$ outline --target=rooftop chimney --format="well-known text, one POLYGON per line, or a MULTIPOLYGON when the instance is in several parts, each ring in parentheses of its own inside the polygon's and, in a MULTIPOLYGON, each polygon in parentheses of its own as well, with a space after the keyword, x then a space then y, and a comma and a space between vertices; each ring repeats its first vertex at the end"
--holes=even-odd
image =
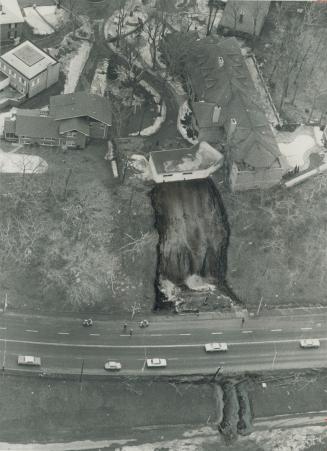
POLYGON ((227 136, 229 140, 231 138, 235 131, 237 126, 237 122, 235 118, 231 118, 230 121, 230 123, 228 131, 228 136, 227 136))
POLYGON ((213 110, 212 122, 216 124, 218 123, 221 112, 221 106, 217 105, 216 105, 213 110))
POLYGON ((218 64, 220 68, 221 66, 221 69, 224 65, 224 61, 223 57, 219 56, 218 59, 218 64))

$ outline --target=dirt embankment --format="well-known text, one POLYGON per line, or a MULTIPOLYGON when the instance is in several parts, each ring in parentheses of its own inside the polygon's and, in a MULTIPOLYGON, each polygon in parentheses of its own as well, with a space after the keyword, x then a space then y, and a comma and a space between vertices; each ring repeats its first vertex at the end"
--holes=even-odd
POLYGON ((227 252, 229 237, 229 226, 220 195, 214 184, 208 180, 170 183, 157 186, 152 193, 153 205, 156 215, 156 225, 159 233, 158 264, 158 282, 161 291, 168 300, 177 301, 182 297, 188 304, 206 306, 210 309, 217 308, 218 303, 231 305, 225 299, 236 298, 228 287, 226 281, 227 259, 227 252), (219 294, 203 296, 203 293, 211 293, 218 288, 226 295, 219 294))

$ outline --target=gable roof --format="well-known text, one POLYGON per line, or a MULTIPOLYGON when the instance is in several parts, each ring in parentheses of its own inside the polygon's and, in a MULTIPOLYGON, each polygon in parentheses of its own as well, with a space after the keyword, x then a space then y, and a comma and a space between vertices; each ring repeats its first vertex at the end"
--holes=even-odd
POLYGON ((194 102, 192 106, 194 115, 196 116, 199 127, 209 127, 208 119, 215 104, 222 106, 222 109, 217 126, 223 126, 227 133, 231 118, 235 118, 238 124, 230 142, 232 158, 236 162, 255 168, 267 168, 273 166, 281 156, 279 148, 267 119, 259 104, 259 97, 236 39, 234 37, 221 40, 210 36, 194 43, 194 56, 187 68, 191 78, 192 86, 198 99, 205 102, 194 102), (218 63, 218 57, 223 57, 223 64, 220 68, 218 63))
POLYGON ((52 117, 48 116, 44 116, 40 115, 40 110, 31 110, 17 109, 16 114, 16 134, 19 136, 26 136, 34 138, 59 138, 59 125, 52 117))
POLYGON ((31 79, 35 77, 41 73, 46 70, 49 65, 57 64, 58 62, 46 52, 38 47, 30 41, 27 40, 5 53, 1 55, 1 59, 29 79, 31 79))
POLYGON ((2 25, 14 23, 22 23, 24 22, 24 18, 17 0, 1 0, 2 10, 0 14, 0 26, 2 25))
POLYGON ((71 118, 73 119, 69 119, 60 121, 59 129, 59 133, 61 134, 72 131, 77 131, 87 136, 91 135, 90 134, 90 130, 89 125, 86 119, 84 118, 71 118))
POLYGON ((104 98, 95 94, 90 94, 86 92, 76 92, 76 93, 53 96, 50 99, 50 115, 54 117, 55 120, 61 120, 88 116, 89 117, 105 124, 111 127, 112 121, 112 111, 110 101, 106 98, 104 98))

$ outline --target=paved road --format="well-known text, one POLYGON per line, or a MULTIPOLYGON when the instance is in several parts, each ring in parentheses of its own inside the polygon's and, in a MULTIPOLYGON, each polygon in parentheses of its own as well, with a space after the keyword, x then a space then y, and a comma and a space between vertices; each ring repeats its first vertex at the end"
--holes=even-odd
POLYGON ((42 357, 42 370, 48 372, 79 373, 84 359, 84 374, 106 374, 102 366, 107 359, 117 360, 122 363, 122 374, 194 374, 214 373, 219 366, 223 366, 225 371, 251 371, 294 368, 323 367, 327 365, 326 355, 327 343, 327 315, 313 315, 306 317, 276 317, 247 320, 242 328, 240 319, 225 320, 178 317, 168 320, 158 317, 152 318, 148 329, 139 329, 137 320, 128 324, 128 330, 124 332, 121 324, 113 321, 96 321, 92 328, 82 328, 80 320, 12 315, 5 313, 0 318, 0 366, 6 369, 38 371, 38 369, 17 366, 17 358, 18 354, 35 355, 42 357), (159 357, 168 359, 168 368, 160 370, 150 370, 145 367, 145 358, 159 357), (229 350, 225 353, 205 353, 203 343, 220 341, 228 343, 229 350), (300 338, 319 338, 322 342, 319 350, 304 350, 299 347, 300 338), (129 328, 133 328, 133 336, 129 335, 129 328))

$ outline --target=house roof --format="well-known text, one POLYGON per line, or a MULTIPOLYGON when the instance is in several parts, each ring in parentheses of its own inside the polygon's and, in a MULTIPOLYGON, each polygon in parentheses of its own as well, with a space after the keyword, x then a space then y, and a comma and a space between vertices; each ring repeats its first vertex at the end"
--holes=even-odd
POLYGON ((1 0, 0 4, 2 5, 2 10, 0 14, 0 26, 2 25, 14 23, 22 23, 24 22, 24 18, 23 16, 17 0, 1 0))
POLYGON ((27 40, 0 56, 0 58, 5 62, 29 79, 31 79, 35 77, 44 71, 50 65, 56 64, 58 62, 44 51, 31 42, 27 40))
POLYGON ((91 135, 90 134, 89 124, 85 118, 71 118, 73 119, 69 119, 60 121, 59 129, 59 133, 61 134, 72 131, 77 131, 87 136, 91 135))
POLYGON ((158 174, 162 174, 178 172, 183 172, 207 169, 218 163, 223 159, 223 155, 217 150, 204 141, 203 141, 190 148, 175 149, 171 150, 154 151, 150 153, 153 163, 158 174))
POLYGON ((16 134, 20 136, 26 136, 34 138, 59 138, 59 125, 52 117, 48 116, 40 116, 40 110, 23 110, 17 109, 16 116, 16 134))
POLYGON ((280 157, 280 152, 271 128, 259 102, 258 94, 253 82, 237 41, 234 37, 221 40, 215 37, 208 37, 194 43, 194 56, 187 68, 191 78, 192 87, 199 99, 205 102, 194 102, 192 108, 200 128, 208 127, 210 115, 214 104, 222 106, 221 114, 217 125, 224 127, 227 133, 231 118, 235 118, 237 122, 236 129, 230 142, 232 157, 234 161, 256 168, 265 168, 273 166, 280 157), (221 68, 218 63, 218 57, 222 57, 224 62, 221 68))
POLYGON ((112 121, 112 113, 111 104, 108 99, 94 94, 90 94, 86 92, 78 92, 71 94, 64 94, 50 97, 50 114, 56 120, 68 119, 88 116, 111 127, 112 121))
POLYGON ((254 24, 255 26, 255 34, 259 36, 265 19, 268 13, 270 5, 270 1, 266 0, 228 0, 223 12, 221 20, 219 24, 220 26, 233 29, 250 34, 254 34, 254 24), (242 14, 242 19, 240 22, 240 17, 242 14))

